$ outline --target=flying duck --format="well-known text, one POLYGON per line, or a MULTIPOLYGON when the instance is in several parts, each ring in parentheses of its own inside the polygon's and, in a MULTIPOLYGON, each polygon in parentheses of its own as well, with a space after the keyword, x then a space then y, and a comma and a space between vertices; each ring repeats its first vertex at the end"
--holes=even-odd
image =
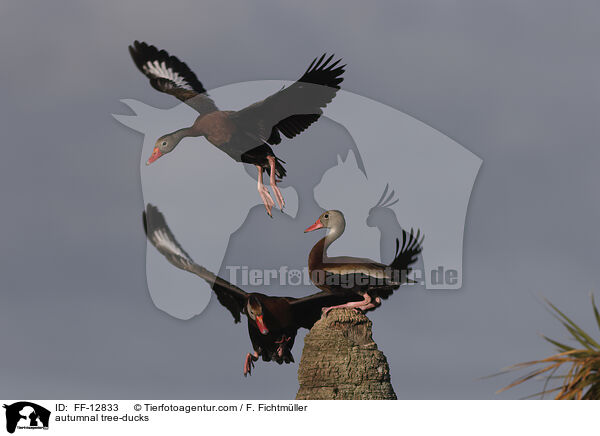
POLYGON ((316 58, 297 82, 258 102, 238 111, 220 111, 196 76, 186 64, 168 53, 144 42, 135 41, 129 51, 137 67, 150 81, 151 86, 157 90, 171 95, 184 102, 197 111, 199 115, 192 126, 183 128, 158 138, 147 165, 173 150, 183 138, 204 136, 208 141, 237 161, 255 165, 258 171, 258 181, 257 188, 269 216, 274 205, 273 200, 262 180, 264 170, 270 176, 269 182, 279 207, 283 209, 285 202, 276 182, 287 174, 282 161, 276 157, 270 145, 278 145, 281 141, 281 134, 288 138, 293 138, 319 119, 323 109, 335 96, 341 83, 345 65, 338 65, 341 59, 332 62, 334 56, 316 58))
POLYGON ((325 313, 334 308, 346 307, 365 311, 373 309, 379 306, 382 298, 386 299, 402 284, 415 282, 407 277, 413 268, 409 267, 414 263, 422 250, 423 238, 420 234, 420 229, 417 233, 402 231, 402 247, 397 239, 394 259, 388 266, 370 259, 343 256, 339 257, 327 257, 327 248, 343 234, 346 225, 343 213, 337 210, 330 210, 323 213, 314 224, 306 229, 304 233, 324 228, 329 230, 326 236, 317 242, 309 253, 308 262, 309 273, 312 281, 319 289, 327 292, 339 294, 351 292, 362 296, 364 300, 344 303, 340 305, 326 308, 325 313))
POLYGON ((169 262, 178 268, 195 274, 210 284, 219 301, 233 316, 235 323, 241 322, 241 314, 246 314, 249 334, 254 353, 247 353, 243 365, 243 376, 250 374, 255 362, 261 357, 265 361, 274 361, 279 364, 295 362, 291 352, 298 329, 303 328, 310 329, 321 316, 323 308, 361 299, 355 294, 338 295, 327 292, 321 292, 301 298, 283 297, 274 297, 259 293, 248 293, 197 264, 192 259, 177 241, 167 224, 163 215, 155 206, 148 204, 143 217, 145 233, 150 242, 169 262))

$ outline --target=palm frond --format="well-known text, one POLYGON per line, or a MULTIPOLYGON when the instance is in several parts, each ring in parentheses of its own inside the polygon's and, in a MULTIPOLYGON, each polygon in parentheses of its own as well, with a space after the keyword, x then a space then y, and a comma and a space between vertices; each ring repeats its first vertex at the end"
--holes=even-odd
MULTIPOLYGON (((507 386, 501 389, 497 393, 503 392, 527 381, 542 376, 545 380, 543 390, 526 398, 542 397, 550 393, 556 393, 554 399, 600 399, 600 344, 588 334, 572 320, 546 299, 545 301, 551 309, 551 313, 560 321, 573 338, 582 348, 575 348, 544 336, 541 336, 558 349, 558 353, 543 359, 516 364, 509 367, 507 371, 521 370, 527 368, 536 368, 527 374, 517 379, 507 386), (565 366, 569 368, 565 375, 554 375, 557 371, 565 366), (561 380, 561 385, 554 387, 548 387, 553 380, 561 380)), ((591 301, 596 321, 600 329, 600 315, 592 294, 591 301)))

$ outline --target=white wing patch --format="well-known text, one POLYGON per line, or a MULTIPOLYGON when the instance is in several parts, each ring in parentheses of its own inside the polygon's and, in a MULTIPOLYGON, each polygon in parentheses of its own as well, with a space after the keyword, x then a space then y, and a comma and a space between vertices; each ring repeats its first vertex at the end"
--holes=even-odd
POLYGON ((152 235, 155 245, 157 249, 161 248, 173 254, 181 257, 187 260, 189 260, 186 255, 176 243, 169 237, 167 232, 163 229, 159 229, 154 231, 152 235))
POLYGON ((187 82, 184 77, 172 69, 166 66, 166 64, 164 61, 160 62, 157 60, 149 61, 144 64, 143 67, 144 72, 158 78, 164 78, 172 81, 176 86, 189 90, 194 90, 187 82))

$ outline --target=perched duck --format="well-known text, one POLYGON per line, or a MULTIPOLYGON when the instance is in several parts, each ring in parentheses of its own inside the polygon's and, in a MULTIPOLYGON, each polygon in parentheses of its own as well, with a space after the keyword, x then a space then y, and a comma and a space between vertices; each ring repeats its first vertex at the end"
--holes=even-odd
POLYGON ((197 111, 199 115, 192 126, 183 128, 158 138, 147 165, 173 150, 183 138, 204 136, 212 144, 226 153, 236 161, 255 165, 258 170, 258 183, 257 188, 268 214, 272 216, 271 212, 274 202, 262 180, 264 170, 270 176, 270 185, 280 208, 284 207, 284 199, 277 185, 277 178, 281 179, 287 174, 282 161, 277 158, 270 146, 281 143, 281 133, 288 138, 295 137, 319 119, 323 109, 335 96, 341 83, 345 65, 339 65, 341 59, 333 62, 333 55, 327 58, 325 54, 315 59, 297 82, 258 102, 238 111, 220 111, 208 95, 204 87, 187 65, 168 53, 144 42, 135 41, 128 49, 139 70, 150 79, 151 86, 157 90, 171 95, 184 102, 197 111))
POLYGON ((407 277, 411 270, 410 265, 417 261, 417 256, 421 253, 423 240, 418 230, 417 233, 402 231, 402 247, 396 238, 396 252, 393 260, 388 266, 370 259, 351 257, 327 257, 327 248, 343 234, 346 225, 344 215, 340 211, 330 210, 323 213, 314 224, 306 229, 304 233, 324 228, 329 230, 326 236, 317 242, 310 252, 308 259, 309 274, 314 284, 323 291, 340 294, 351 292, 362 296, 364 300, 350 302, 327 308, 326 312, 333 308, 344 307, 353 308, 364 311, 373 309, 381 304, 381 299, 387 299, 392 292, 404 284, 414 282, 407 277))
POLYGON ((251 373, 255 361, 262 357, 263 361, 274 361, 280 364, 294 362, 291 351, 299 328, 310 329, 321 316, 323 308, 361 299, 354 294, 336 295, 325 291, 301 298, 283 297, 273 297, 259 293, 249 293, 212 273, 200 265, 196 264, 177 241, 169 228, 163 215, 155 206, 148 204, 143 218, 146 235, 153 246, 172 264, 178 268, 195 274, 210 284, 220 303, 230 311, 236 323, 240 322, 242 314, 246 315, 249 334, 254 353, 247 353, 243 366, 243 372, 245 376, 251 373))

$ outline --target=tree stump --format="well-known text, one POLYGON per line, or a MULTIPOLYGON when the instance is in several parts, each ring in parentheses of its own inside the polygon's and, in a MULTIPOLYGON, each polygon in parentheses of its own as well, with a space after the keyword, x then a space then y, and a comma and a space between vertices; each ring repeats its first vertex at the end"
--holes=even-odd
POLYGON ((334 399, 348 400, 387 399, 397 399, 390 381, 390 372, 386 357, 378 348, 372 337, 372 323, 364 314, 348 309, 334 309, 316 323, 305 338, 303 351, 298 371, 299 388, 296 399, 301 400, 334 399))

